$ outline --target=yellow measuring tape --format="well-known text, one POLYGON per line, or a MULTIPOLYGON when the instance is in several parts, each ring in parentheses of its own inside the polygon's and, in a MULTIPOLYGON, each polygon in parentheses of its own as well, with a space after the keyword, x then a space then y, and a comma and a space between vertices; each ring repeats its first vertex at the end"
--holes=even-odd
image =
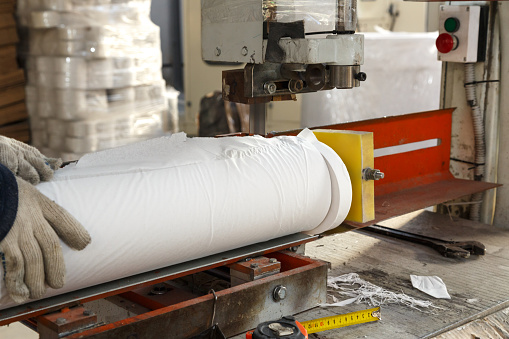
POLYGON ((300 322, 305 329, 307 330, 308 334, 329 330, 353 325, 370 322, 377 321, 381 319, 380 307, 345 314, 327 317, 322 318, 303 322, 300 322))

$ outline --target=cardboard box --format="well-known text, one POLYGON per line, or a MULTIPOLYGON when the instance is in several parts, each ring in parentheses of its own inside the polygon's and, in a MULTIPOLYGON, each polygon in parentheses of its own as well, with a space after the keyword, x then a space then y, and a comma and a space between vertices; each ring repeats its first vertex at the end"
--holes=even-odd
POLYGON ((0 134, 7 137, 12 138, 25 142, 30 142, 30 133, 29 124, 28 120, 24 120, 26 121, 11 124, 2 126, 0 126, 0 134))
POLYGON ((4 74, 0 74, 0 91, 5 88, 10 87, 22 85, 25 83, 24 72, 22 69, 17 69, 15 70, 4 74))
POLYGON ((14 70, 18 69, 17 57, 16 50, 16 46, 12 45, 8 45, 6 46, 0 47, 0 74, 10 73, 14 70))
MULTIPOLYGON (((0 13, 0 29, 4 28, 15 27, 16 27, 16 23, 13 14, 9 13, 0 13)), ((1 7, 1 3, 0 5, 1 7)))
POLYGON ((7 87, 3 89, 0 89, 0 108, 22 101, 24 101, 25 97, 25 90, 23 85, 19 85, 17 86, 7 87))
POLYGON ((0 46, 7 45, 15 44, 19 41, 16 28, 14 27, 10 27, 8 28, 4 28, 0 29, 0 46))
POLYGON ((23 101, 8 105, 0 108, 0 126, 28 119, 28 115, 25 103, 23 101))

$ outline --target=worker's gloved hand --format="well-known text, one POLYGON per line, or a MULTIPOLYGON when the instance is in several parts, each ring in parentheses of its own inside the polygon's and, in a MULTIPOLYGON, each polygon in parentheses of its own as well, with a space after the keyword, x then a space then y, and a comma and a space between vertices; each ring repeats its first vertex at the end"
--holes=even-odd
POLYGON ((0 164, 2 164, 8 168, 16 175, 35 185, 42 181, 46 181, 52 178, 54 170, 58 169, 62 163, 61 159, 48 158, 43 155, 35 148, 17 140, 1 136, 0 137, 0 164))
MULTIPOLYGON (((16 176, 15 180, 18 190, 17 212, 12 226, 5 236, 2 232, 2 225, 0 225, 0 250, 3 260, 5 285, 9 294, 15 302, 21 303, 30 298, 34 299, 42 297, 46 290, 46 285, 56 289, 63 287, 65 282, 65 265, 61 245, 58 238, 63 240, 68 246, 76 250, 82 250, 90 243, 91 239, 89 234, 77 220, 61 207, 38 191, 33 185, 16 176)), ((0 180, 0 190, 6 189, 5 181, 0 180)), ((13 196, 7 198, 12 202, 13 196)), ((0 201, 2 195, 0 191, 0 201)))

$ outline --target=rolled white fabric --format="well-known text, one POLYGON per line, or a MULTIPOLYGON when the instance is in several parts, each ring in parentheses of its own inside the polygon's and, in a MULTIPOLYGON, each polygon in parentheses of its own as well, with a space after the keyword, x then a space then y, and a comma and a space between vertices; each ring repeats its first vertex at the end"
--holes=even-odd
MULTIPOLYGON (((282 137, 267 139, 258 136, 238 138, 187 138, 182 133, 84 156, 79 162, 56 172, 53 180, 36 186, 40 191, 64 207, 80 221, 92 236, 92 243, 82 252, 71 251, 66 245, 62 245, 67 269, 67 284, 60 290, 48 290, 46 297, 67 292, 252 244, 303 231, 311 232, 327 218, 331 208, 331 175, 327 165, 345 167, 336 154, 322 154, 308 137, 282 137), (334 157, 326 161, 324 157, 334 157)), ((0 309, 13 305, 3 286, 0 290, 0 309)), ((349 208, 351 200, 343 199, 338 203, 349 208)), ((338 184, 341 190, 351 191, 351 186, 338 184)), ((333 222, 323 229, 335 227, 333 222)))

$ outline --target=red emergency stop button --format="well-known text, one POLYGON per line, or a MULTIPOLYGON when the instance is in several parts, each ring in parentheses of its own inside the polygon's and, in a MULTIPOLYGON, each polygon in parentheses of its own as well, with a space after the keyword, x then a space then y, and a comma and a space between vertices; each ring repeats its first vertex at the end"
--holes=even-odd
POLYGON ((453 35, 446 33, 441 33, 436 40, 436 46, 439 52, 444 54, 448 53, 457 48, 458 44, 458 39, 453 35))

